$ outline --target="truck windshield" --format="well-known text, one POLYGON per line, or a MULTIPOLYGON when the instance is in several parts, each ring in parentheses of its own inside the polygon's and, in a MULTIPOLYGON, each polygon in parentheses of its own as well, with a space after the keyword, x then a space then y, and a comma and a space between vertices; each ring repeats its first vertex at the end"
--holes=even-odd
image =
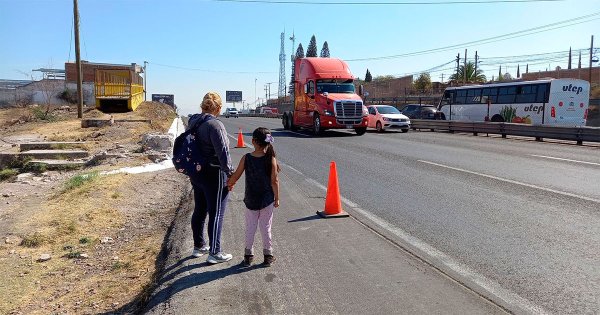
POLYGON ((333 80, 317 80, 317 93, 321 94, 326 92, 329 93, 355 93, 355 87, 352 80, 339 81, 333 80))

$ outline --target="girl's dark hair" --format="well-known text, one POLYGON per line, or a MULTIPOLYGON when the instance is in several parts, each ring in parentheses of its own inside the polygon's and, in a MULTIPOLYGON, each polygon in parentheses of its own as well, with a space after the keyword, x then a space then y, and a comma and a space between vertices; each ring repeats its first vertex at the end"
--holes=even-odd
POLYGON ((276 153, 271 143, 267 142, 267 136, 272 134, 268 128, 260 127, 253 131, 252 137, 260 147, 266 147, 266 154, 265 167, 268 175, 271 176, 272 168, 272 157, 276 157, 276 153))

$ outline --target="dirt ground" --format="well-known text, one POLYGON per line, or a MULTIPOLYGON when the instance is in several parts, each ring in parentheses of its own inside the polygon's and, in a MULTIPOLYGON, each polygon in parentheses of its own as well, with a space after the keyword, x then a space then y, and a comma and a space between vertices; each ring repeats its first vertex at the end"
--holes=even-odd
MULTIPOLYGON (((135 113, 115 114, 114 119, 151 119, 153 123, 118 123, 107 127, 82 129, 74 109, 58 108, 51 113, 55 116, 48 120, 35 117, 30 108, 0 110, 0 150, 4 152, 16 150, 15 143, 26 141, 56 140, 67 141, 86 141, 85 148, 93 154, 104 152, 113 153, 112 157, 101 161, 98 165, 75 171, 51 171, 25 175, 0 182, 0 272, 3 276, 0 287, 0 314, 36 314, 61 313, 82 314, 134 312, 147 293, 160 262, 157 258, 161 250, 164 237, 182 198, 190 187, 186 177, 171 169, 152 173, 132 174, 98 175, 100 171, 117 169, 123 166, 135 166, 152 162, 140 148, 141 135, 148 132, 165 133, 175 116, 173 111, 161 104, 145 103, 135 113)), ((84 113, 90 117, 104 115, 94 110, 84 113)))

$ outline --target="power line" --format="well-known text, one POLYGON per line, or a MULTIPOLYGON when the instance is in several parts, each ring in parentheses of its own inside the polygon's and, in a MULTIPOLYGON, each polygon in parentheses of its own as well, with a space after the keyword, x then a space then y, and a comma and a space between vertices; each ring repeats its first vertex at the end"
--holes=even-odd
POLYGON ((156 63, 152 62, 151 64, 158 66, 176 69, 191 71, 205 72, 214 73, 218 73, 239 74, 272 74, 277 72, 257 71, 230 71, 220 70, 204 69, 185 67, 170 65, 156 63))
POLYGON ((573 23, 573 22, 594 17, 600 15, 600 12, 596 12, 591 14, 578 17, 541 26, 491 37, 487 38, 464 43, 430 49, 402 54, 376 57, 349 59, 345 59, 345 61, 361 61, 378 60, 393 59, 434 53, 446 51, 458 48, 469 47, 478 44, 484 44, 530 35, 565 27, 597 20, 599 18, 592 19, 585 21, 573 23), (562 25, 562 24, 572 23, 567 25, 562 25), (548 27, 558 26, 553 28, 548 27))
POLYGON ((337 2, 315 1, 285 0, 210 0, 216 2, 224 2, 247 3, 276 4, 285 4, 308 5, 375 5, 379 6, 388 5, 444 5, 467 4, 490 4, 513 3, 549 2, 561 2, 566 0, 484 0, 462 1, 441 1, 437 2, 431 1, 418 1, 410 2, 412 1, 390 2, 337 2))

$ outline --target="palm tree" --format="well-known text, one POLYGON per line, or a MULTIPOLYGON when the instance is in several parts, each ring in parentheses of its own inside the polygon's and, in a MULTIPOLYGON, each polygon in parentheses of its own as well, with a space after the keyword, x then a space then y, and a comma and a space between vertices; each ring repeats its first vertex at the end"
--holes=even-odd
POLYGON ((475 66, 473 62, 468 62, 465 69, 465 65, 462 65, 459 67, 458 76, 457 73, 451 75, 450 80, 454 80, 460 82, 464 81, 464 75, 466 70, 466 83, 482 83, 486 81, 486 78, 481 69, 477 69, 475 72, 475 66))

